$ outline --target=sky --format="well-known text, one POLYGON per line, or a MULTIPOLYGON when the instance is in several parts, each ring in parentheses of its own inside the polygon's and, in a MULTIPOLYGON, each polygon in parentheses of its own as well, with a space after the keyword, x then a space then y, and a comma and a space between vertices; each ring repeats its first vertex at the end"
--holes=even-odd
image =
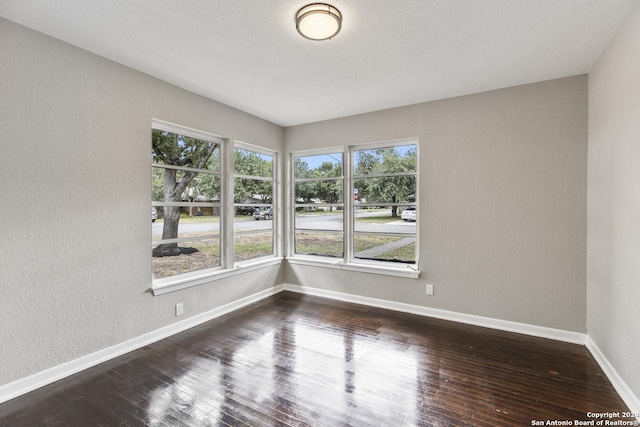
MULTIPOLYGON (((314 169, 318 167, 325 162, 338 163, 342 163, 342 153, 338 152, 338 153, 327 154, 310 156, 298 157, 299 159, 304 160, 308 164, 310 169, 314 169)), ((401 155, 404 155, 412 148, 416 146, 412 144, 412 145, 401 146, 395 147, 395 151, 401 155)), ((374 151, 372 150, 359 150, 362 151, 374 151)), ((356 154, 358 151, 356 149, 356 154)))

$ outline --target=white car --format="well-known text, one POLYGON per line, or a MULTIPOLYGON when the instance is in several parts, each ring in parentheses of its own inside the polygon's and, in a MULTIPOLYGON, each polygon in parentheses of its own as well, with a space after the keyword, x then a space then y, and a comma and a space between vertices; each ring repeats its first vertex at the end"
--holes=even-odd
POLYGON ((155 222, 157 220, 158 216, 158 215, 156 207, 152 207, 152 222, 155 222))
POLYGON ((415 206, 411 206, 403 210, 401 214, 401 219, 405 221, 411 221, 415 222, 416 221, 417 211, 415 206))

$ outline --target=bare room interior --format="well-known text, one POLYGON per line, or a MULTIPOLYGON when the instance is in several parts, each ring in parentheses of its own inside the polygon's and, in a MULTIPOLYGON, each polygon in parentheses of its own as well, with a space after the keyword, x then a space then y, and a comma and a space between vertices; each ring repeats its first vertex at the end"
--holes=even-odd
POLYGON ((384 0, 312 2, 301 1, 0 0, 0 173, 2 209, 0 259, 0 426, 401 426, 636 425, 640 424, 640 12, 638 0, 384 0))

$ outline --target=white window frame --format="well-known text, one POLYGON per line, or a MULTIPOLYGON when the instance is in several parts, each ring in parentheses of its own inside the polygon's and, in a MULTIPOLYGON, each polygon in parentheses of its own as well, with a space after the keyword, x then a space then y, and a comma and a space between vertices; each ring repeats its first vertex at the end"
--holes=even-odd
MULTIPOLYGON (((274 250, 273 255, 253 259, 241 262, 234 262, 234 181, 233 177, 234 159, 234 151, 235 147, 249 149, 263 154, 272 155, 274 160, 274 187, 273 204, 275 213, 278 205, 278 194, 280 194, 281 179, 278 173, 278 153, 267 149, 242 142, 224 138, 214 134, 153 118, 151 129, 159 130, 183 135, 219 144, 221 161, 219 174, 221 183, 221 195, 219 203, 190 203, 193 205, 219 206, 220 216, 219 236, 220 242, 220 266, 195 271, 157 279, 152 278, 151 292, 155 295, 160 295, 226 278, 249 271, 280 264, 283 258, 281 254, 281 222, 279 218, 274 226, 274 250)), ((152 202, 152 206, 166 206, 167 202, 152 202)), ((150 232, 151 248, 154 245, 150 232)), ((189 203, 180 203, 181 206, 189 205, 189 203)), ((158 166, 152 163, 152 168, 158 166)), ((175 168, 185 170, 187 168, 175 168)))
MULTIPOLYGON (((345 157, 346 153, 343 146, 296 151, 289 154, 289 169, 288 173, 290 185, 287 200, 289 204, 288 209, 288 223, 290 224, 287 245, 289 254, 286 259, 293 259, 312 262, 317 261, 323 264, 333 265, 342 263, 346 254, 344 244, 347 238, 345 231, 344 215, 346 211, 345 205, 346 197, 344 182, 345 182, 345 157), (295 222, 295 208, 300 207, 322 207, 337 206, 342 207, 343 219, 343 258, 318 255, 295 254, 295 235, 296 231, 295 222), (295 158, 332 154, 340 153, 342 156, 342 176, 329 178, 335 180, 341 179, 343 182, 343 199, 342 203, 330 204, 297 204, 295 200, 295 185, 296 181, 295 172, 295 158)), ((321 230, 317 230, 318 233, 326 232, 329 233, 339 234, 341 232, 329 230, 325 231, 321 230)), ((318 181, 329 180, 326 178, 317 178, 318 181)))
MULTIPOLYGON (((353 246, 355 234, 354 203, 352 192, 354 181, 353 160, 355 151, 372 149, 389 148, 407 145, 416 145, 417 154, 416 167, 416 185, 415 192, 416 200, 414 204, 418 207, 419 183, 419 138, 407 138, 394 140, 318 149, 294 151, 289 154, 288 165, 288 172, 289 180, 292 184, 287 198, 289 231, 287 261, 291 264, 318 266, 353 271, 417 279, 420 275, 419 264, 419 218, 416 218, 416 260, 415 264, 408 264, 399 263, 394 265, 387 261, 365 260, 354 258, 353 246), (342 259, 312 255, 295 254, 295 158, 324 154, 339 153, 343 154, 343 237, 344 251, 342 259)), ((396 205, 408 205, 408 203, 399 203, 396 205)), ((400 175, 414 175, 410 173, 400 175)), ((387 176, 394 174, 383 174, 387 176)))
MULTIPOLYGON (((276 258, 282 261, 281 250, 281 240, 278 232, 281 221, 278 205, 279 196, 280 192, 278 174, 279 169, 278 152, 240 141, 234 141, 233 151, 239 149, 265 155, 272 157, 272 175, 270 178, 255 176, 248 176, 235 174, 235 170, 231 181, 235 182, 235 178, 244 178, 268 181, 272 181, 272 202, 269 204, 261 203, 251 204, 251 206, 260 207, 265 207, 272 206, 274 214, 272 222, 272 254, 243 261, 233 261, 236 268, 246 269, 254 265, 270 261, 276 258)), ((252 231, 236 233, 233 229, 233 238, 231 243, 232 253, 235 258, 235 235, 245 235, 258 234, 265 231, 252 231)), ((237 206, 247 206, 246 204, 238 203, 233 203, 234 213, 237 206)))

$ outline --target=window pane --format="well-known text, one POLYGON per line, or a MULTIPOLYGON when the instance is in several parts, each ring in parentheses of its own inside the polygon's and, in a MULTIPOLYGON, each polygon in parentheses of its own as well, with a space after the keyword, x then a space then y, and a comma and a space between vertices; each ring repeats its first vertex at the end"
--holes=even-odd
POLYGON ((244 203, 248 204, 253 203, 271 203, 273 196, 273 181, 267 181, 244 178, 234 178, 234 199, 235 203, 244 203))
POLYGON ((343 160, 342 153, 334 153, 332 154, 316 155, 312 156, 298 157, 295 158, 295 178, 337 177, 342 176, 342 164, 343 160))
POLYGON ((296 231, 295 236, 295 254, 320 255, 334 257, 343 257, 343 233, 318 233, 303 231, 296 231))
POLYGON ((218 238, 181 243, 179 244, 169 244, 154 246, 152 253, 152 262, 153 274, 156 279, 220 266, 220 242, 218 238), (169 256, 161 256, 164 253, 173 253, 179 255, 169 256))
POLYGON ((354 215, 355 219, 354 226, 355 231, 365 232, 392 233, 416 233, 415 212, 415 207, 411 206, 412 210, 407 207, 393 207, 382 209, 373 208, 371 209, 356 209, 354 215), (403 217, 402 212, 406 210, 407 212, 403 217))
POLYGON ((262 233, 243 235, 235 235, 235 261, 242 261, 265 256, 273 255, 273 233, 271 231, 262 233))
POLYGON ((152 129, 152 162, 163 164, 200 169, 204 169, 216 171, 220 171, 220 148, 218 144, 208 141, 159 130, 152 129))
POLYGON ((363 175, 406 172, 416 172, 417 146, 414 144, 402 146, 377 149, 359 150, 354 151, 354 175, 363 175))
POLYGON ((173 169, 169 169, 154 167, 152 171, 152 193, 153 201, 170 201, 177 202, 181 201, 196 202, 220 202, 220 176, 211 174, 188 172, 173 169))
POLYGON ((378 203, 382 204, 389 203, 411 203, 415 202, 415 196, 416 180, 415 176, 395 176, 393 177, 367 178, 358 179, 354 181, 354 194, 357 194, 357 203, 378 203))
POLYGON ((241 212, 251 212, 251 214, 236 214, 234 221, 234 230, 239 232, 261 230, 273 230, 273 218, 274 214, 272 206, 264 207, 257 207, 243 206, 235 209, 241 209, 241 212))
POLYGON ((324 181, 300 182, 295 184, 295 193, 296 203, 328 203, 328 204, 343 203, 342 192, 343 180, 322 180, 324 181))
POLYGON ((399 237, 375 235, 354 235, 354 257, 358 259, 388 261, 415 264, 415 247, 416 237, 399 237))
POLYGON ((234 162, 234 172, 235 174, 265 177, 273 177, 273 157, 266 155, 242 149, 236 148, 234 154, 235 155, 234 162))
POLYGON ((299 229, 324 230, 341 231, 343 230, 343 211, 336 208, 323 207, 321 208, 298 208, 295 215, 295 228, 299 229))
POLYGON ((215 234, 219 234, 219 216, 217 207, 165 207, 156 208, 158 216, 157 220, 152 223, 152 236, 153 240, 168 239, 187 237, 194 237, 215 234), (174 218, 173 222, 166 218, 174 218))

